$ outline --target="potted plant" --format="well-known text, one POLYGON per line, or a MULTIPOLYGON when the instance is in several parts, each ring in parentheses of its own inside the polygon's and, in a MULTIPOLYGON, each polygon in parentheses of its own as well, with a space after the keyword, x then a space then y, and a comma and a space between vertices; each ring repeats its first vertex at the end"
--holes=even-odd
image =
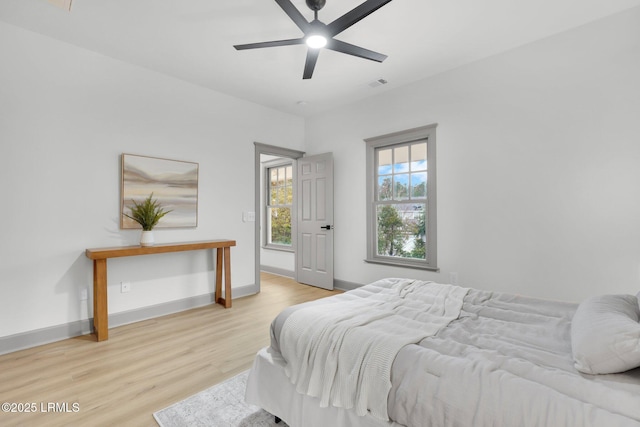
POLYGON ((140 243, 143 246, 152 246, 154 243, 154 239, 152 231, 154 227, 158 224, 159 220, 172 211, 172 210, 165 211, 157 200, 153 200, 153 192, 143 202, 139 203, 132 199, 134 206, 130 208, 131 212, 131 215, 124 213, 125 216, 135 221, 141 225, 143 231, 140 243))

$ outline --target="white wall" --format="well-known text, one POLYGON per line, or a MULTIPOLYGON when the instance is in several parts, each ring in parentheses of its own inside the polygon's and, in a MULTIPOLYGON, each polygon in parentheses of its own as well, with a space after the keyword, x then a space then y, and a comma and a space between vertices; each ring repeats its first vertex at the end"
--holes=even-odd
MULTIPOLYGON (((122 152, 199 162, 199 210, 197 229, 159 230, 155 232, 156 242, 166 242, 226 238, 238 240, 232 251, 233 288, 254 284, 254 222, 242 223, 242 211, 254 211, 254 141, 296 149, 303 145, 304 120, 223 95, 2 23, 0 27, 0 181, 2 185, 0 263, 0 337, 90 318, 90 302, 78 299, 83 287, 92 291, 92 262, 84 256, 84 248, 137 244, 140 232, 119 229, 120 156, 122 152)), ((109 313, 114 313, 213 292, 211 252, 207 251, 109 260, 109 313), (132 291, 126 295, 119 292, 119 281, 132 281, 132 291)))
POLYGON ((573 301, 598 293, 636 293, 640 287, 640 133, 637 125, 640 111, 640 7, 618 15, 380 95, 308 120, 306 128, 306 151, 310 154, 332 151, 335 157, 335 276, 339 279, 362 284, 386 276, 406 276, 448 282, 450 272, 458 272, 461 285, 573 301), (438 246, 440 273, 365 264, 365 144, 362 139, 438 122, 438 246))

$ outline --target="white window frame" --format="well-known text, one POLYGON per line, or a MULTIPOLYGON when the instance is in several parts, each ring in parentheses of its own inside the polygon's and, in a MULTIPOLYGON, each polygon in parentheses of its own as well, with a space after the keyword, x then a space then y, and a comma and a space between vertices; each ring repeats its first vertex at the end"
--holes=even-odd
MULTIPOLYGON (((295 252, 294 243, 295 236, 293 235, 294 229, 293 225, 295 212, 294 213, 295 203, 293 199, 291 205, 287 205, 291 209, 292 233, 292 241, 291 245, 278 244, 269 242, 270 225, 269 208, 273 206, 270 203, 270 191, 271 183, 270 170, 274 168, 279 168, 289 166, 292 168, 292 184, 294 193, 293 196, 295 199, 295 182, 296 178, 295 169, 295 165, 293 159, 286 158, 282 158, 263 163, 265 189, 264 206, 264 223, 263 248, 283 251, 288 252, 295 252)), ((280 207, 284 205, 276 205, 276 207, 280 207)))
POLYGON ((366 193, 367 213, 367 257, 365 261, 371 263, 438 271, 437 262, 437 214, 436 191, 436 130, 437 124, 430 125, 393 133, 366 139, 366 178, 367 189, 366 193), (426 260, 377 255, 377 186, 376 149, 400 145, 425 140, 427 144, 427 217, 425 225, 427 237, 426 248, 426 260))

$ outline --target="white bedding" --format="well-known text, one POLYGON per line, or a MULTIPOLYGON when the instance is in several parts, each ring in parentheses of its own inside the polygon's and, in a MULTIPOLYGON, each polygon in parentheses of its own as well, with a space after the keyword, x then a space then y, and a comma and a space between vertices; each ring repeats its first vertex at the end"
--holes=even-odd
POLYGON ((310 306, 296 311, 287 318, 280 333, 281 351, 284 359, 288 361, 285 371, 300 393, 319 398, 321 407, 331 405, 336 407, 353 408, 359 416, 368 413, 387 421, 387 398, 391 385, 390 375, 392 363, 400 349, 409 344, 415 344, 427 337, 433 336, 442 328, 458 317, 467 288, 406 279, 387 279, 376 283, 358 293, 347 293, 335 296, 330 305, 310 306))
MULTIPOLYGON (((573 365, 570 336, 571 319, 578 305, 472 290, 466 294, 459 318, 433 336, 403 347, 396 356, 391 367, 391 388, 388 394, 387 412, 391 422, 374 421, 370 414, 358 418, 355 412, 333 407, 319 408, 319 400, 296 393, 293 386, 287 387, 284 366, 290 362, 279 353, 283 343, 280 331, 287 318, 306 306, 324 307, 328 312, 335 297, 288 308, 273 321, 271 358, 258 357, 250 378, 247 396, 252 402, 280 416, 293 427, 303 427, 320 425, 349 426, 387 425, 416 427, 477 426, 529 426, 533 427, 598 426, 615 427, 640 426, 640 369, 612 375, 588 375, 579 373, 573 365), (270 389, 271 379, 280 378, 276 389, 270 389), (269 370, 271 376, 262 377, 269 370)), ((348 293, 360 297, 373 292, 369 285, 348 293)))
POLYGON ((392 376, 393 387, 389 395, 389 416, 400 424, 408 426, 537 426, 616 427, 640 425, 640 369, 613 375, 583 375, 575 369, 571 350, 570 327, 575 305, 510 295, 471 290, 465 299, 460 320, 453 322, 432 339, 423 340, 419 345, 407 347, 400 351, 393 365, 392 376))

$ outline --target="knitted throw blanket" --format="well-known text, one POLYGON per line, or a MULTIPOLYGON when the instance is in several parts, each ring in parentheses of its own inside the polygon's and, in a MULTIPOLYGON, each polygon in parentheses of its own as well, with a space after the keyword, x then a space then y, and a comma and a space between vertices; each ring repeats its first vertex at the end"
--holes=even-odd
POLYGON ((419 342, 423 339, 432 336, 459 316, 464 298, 469 289, 450 285, 404 279, 385 279, 346 293, 331 297, 332 303, 302 308, 292 313, 283 325, 279 340, 281 353, 287 362, 285 371, 298 392, 319 398, 322 407, 332 406, 353 409, 361 416, 369 412, 380 419, 387 420, 387 399, 391 384, 390 373, 392 364, 398 352, 406 345, 419 342))

